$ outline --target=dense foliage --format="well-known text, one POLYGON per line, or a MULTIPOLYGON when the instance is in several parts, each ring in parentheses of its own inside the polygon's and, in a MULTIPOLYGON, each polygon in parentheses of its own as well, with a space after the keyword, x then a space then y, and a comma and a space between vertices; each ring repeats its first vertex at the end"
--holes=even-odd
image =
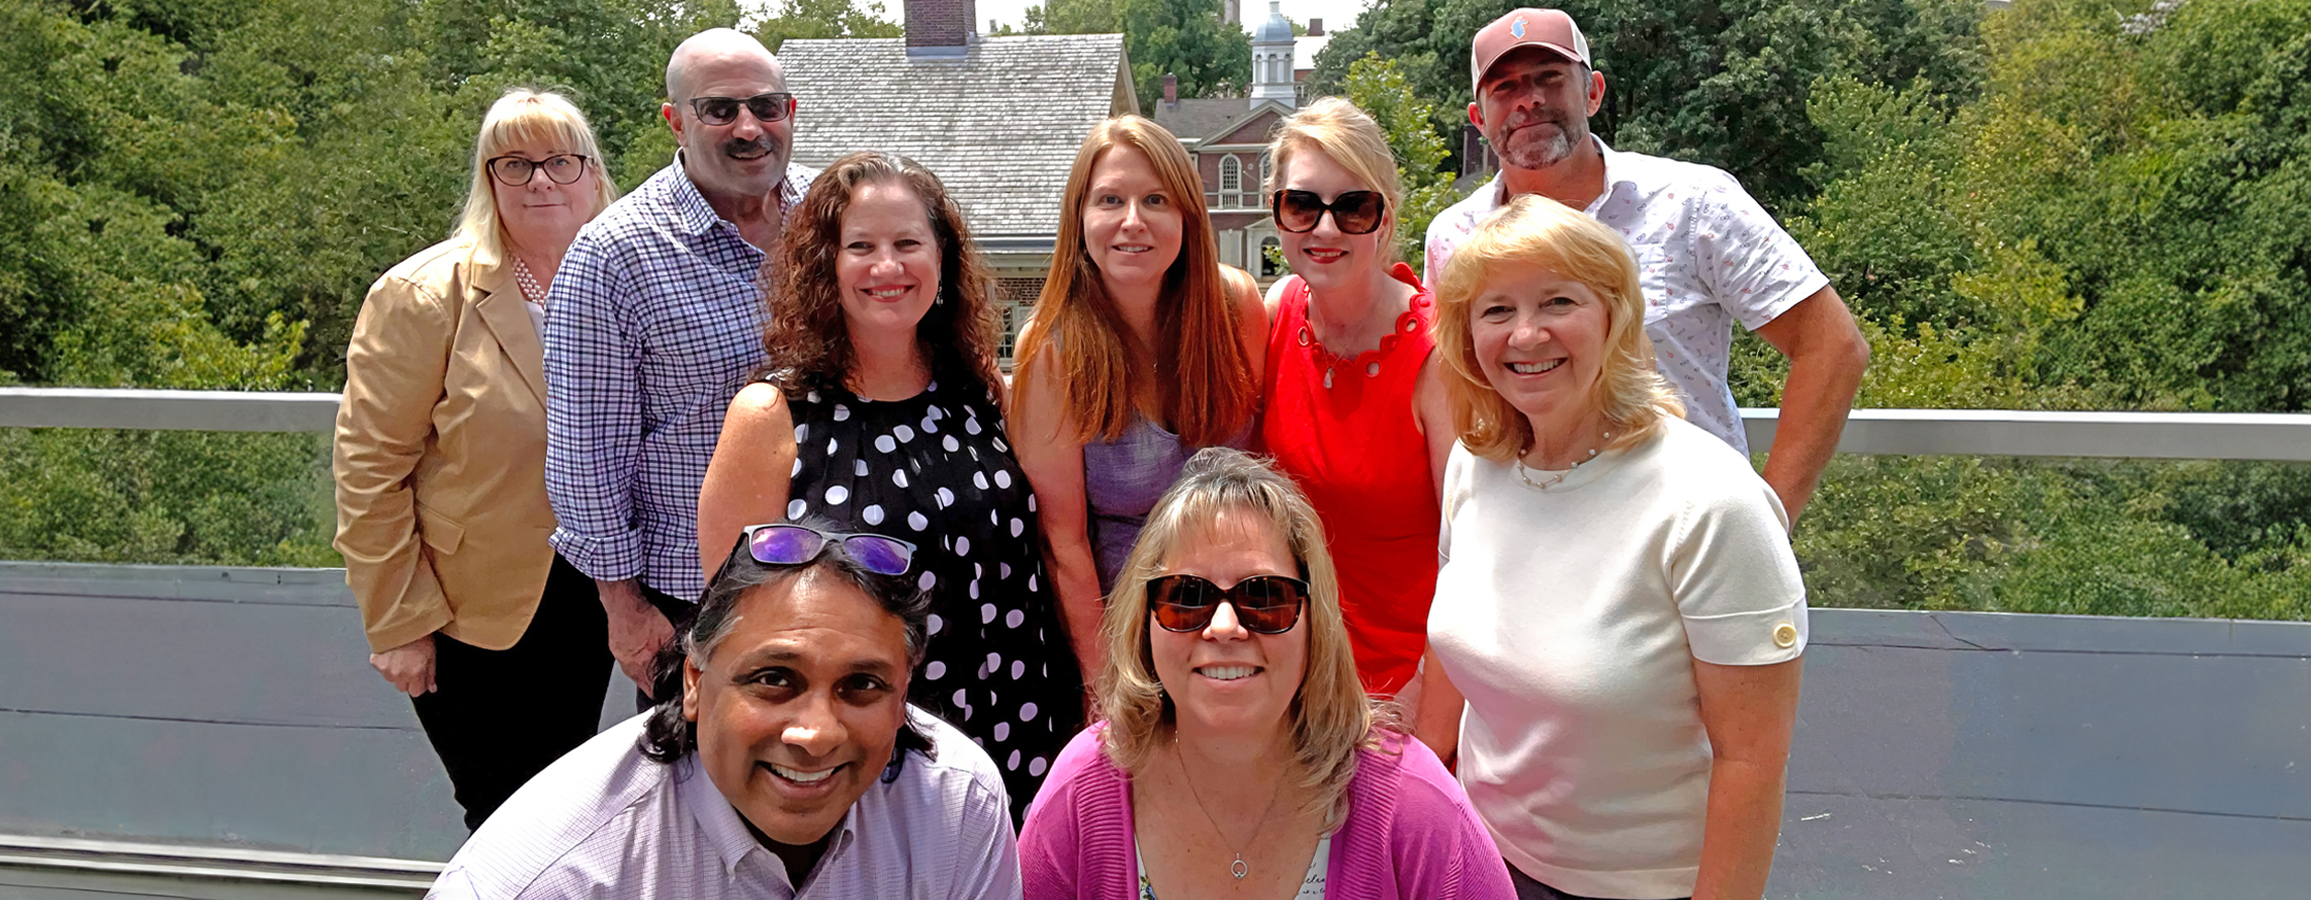
MULTIPOLYGON (((1875 352, 1859 405, 1892 407, 2301 411, 2311 404, 2311 0, 2025 0, 1987 15, 1978 0, 1685 0, 1638 6, 1572 0, 1610 86, 1596 129, 1617 147, 1702 161, 1730 169, 1791 227, 1859 315, 1875 352)), ((731 0, 0 0, 0 382, 334 390, 352 317, 376 273, 447 233, 463 187, 472 129, 486 103, 514 83, 564 89, 595 119, 615 181, 628 186, 666 163, 673 145, 656 113, 666 56, 683 35, 740 17, 731 0)), ((2311 618, 2311 466, 2268 464, 1847 457, 1836 462, 1796 536, 1817 605, 2311 618)), ((331 524, 319 437, 0 430, 0 556, 326 565, 331 524)), ((1352 97, 1387 128, 1410 192, 1403 219, 1408 256, 1428 216, 1450 201, 1468 98, 1467 36, 1514 0, 1380 0, 1320 56, 1315 89, 1352 97)), ((1249 39, 1208 0, 1054 0, 1029 12, 1031 33, 1124 32, 1144 105, 1173 72, 1185 96, 1239 95, 1249 71, 1249 39)), ((753 25, 765 39, 895 35, 886 7, 846 0, 782 0, 753 25)), ((1781 358, 1747 336, 1737 345, 1734 386, 1744 405, 1776 405, 1781 358)))
MULTIPOLYGON (((1807 111, 1824 138, 1809 175, 1823 185, 1789 224, 1865 320, 1876 354, 1859 406, 2304 411, 2311 396, 2311 102, 2311 1, 2195 0, 2180 4, 2038 0, 1989 16, 1980 29, 1985 72, 1980 96, 1952 107, 1924 81, 1868 83, 1841 72, 1816 81, 1807 111)), ((1797 540, 1815 589, 1832 602, 2042 611, 2311 617, 2311 467, 2249 464, 2050 463, 2012 460, 1841 459, 1797 540)), ((1739 385, 1746 403, 1775 404, 1776 356, 1750 341, 1739 385)))
MULTIPOLYGON (((1869 81, 1902 84, 1918 78, 1936 102, 1948 107, 1973 94, 1979 80, 1980 55, 1974 33, 1981 0, 1806 0, 1799 2, 1696 0, 1641 4, 1567 0, 1555 4, 1581 23, 1597 67, 1609 80, 1608 98, 1592 127, 1616 148, 1675 156, 1725 167, 1777 212, 1813 193, 1805 169, 1820 159, 1820 134, 1806 114, 1807 99, 1817 78, 1846 73, 1869 81)), ((1459 135, 1472 97, 1469 39, 1483 24, 1522 4, 1508 0, 1376 0, 1352 28, 1337 32, 1319 57, 1311 81, 1318 92, 1341 92, 1354 62, 1374 53, 1402 65, 1415 92, 1435 105, 1434 121, 1441 134, 1459 135)))
MULTIPOLYGON (((592 116, 616 181, 629 185, 670 159, 673 144, 656 117, 666 57, 681 38, 704 26, 737 21, 735 3, 616 0, 261 0, 0 0, 0 287, 0 382, 146 387, 334 390, 342 381, 342 354, 363 292, 383 269, 448 234, 465 186, 467 158, 480 113, 510 84, 536 84, 566 91, 592 116)), ((0 431, 0 553, 29 558, 333 564, 324 441, 304 435, 162 434, 0 431)))
POLYGON ((1177 75, 1179 97, 1243 97, 1251 72, 1250 35, 1235 23, 1220 20, 1221 0, 1048 0, 1042 5, 1028 7, 1024 14, 1029 34, 1123 33, 1138 99, 1142 109, 1152 109, 1161 100, 1163 75, 1177 75))

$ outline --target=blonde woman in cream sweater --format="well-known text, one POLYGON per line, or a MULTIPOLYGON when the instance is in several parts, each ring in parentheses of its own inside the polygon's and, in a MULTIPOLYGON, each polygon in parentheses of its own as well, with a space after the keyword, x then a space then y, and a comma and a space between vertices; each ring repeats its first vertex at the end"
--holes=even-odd
POLYGON ((1682 406, 1655 371, 1635 265, 1617 233, 1550 199, 1526 195, 1480 225, 1449 262, 1439 285, 1438 344, 1461 443, 1448 462, 1443 491, 1442 566, 1429 622, 1429 663, 1448 677, 1422 701, 1419 734, 1448 761, 1508 863, 1522 898, 1759 898, 1772 863, 1807 626, 1803 589, 1779 501, 1742 456, 1681 418, 1682 406))

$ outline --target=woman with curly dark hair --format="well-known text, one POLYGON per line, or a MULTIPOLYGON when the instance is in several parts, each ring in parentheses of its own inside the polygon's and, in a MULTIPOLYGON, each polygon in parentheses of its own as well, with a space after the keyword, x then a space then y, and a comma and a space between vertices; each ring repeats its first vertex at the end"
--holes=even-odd
POLYGON ((914 578, 933 598, 927 659, 909 694, 912 702, 938 713, 982 743, 1003 770, 1015 813, 1031 798, 1055 755, 1079 727, 1083 685, 1041 558, 1033 494, 1005 439, 991 282, 959 211, 936 176, 909 158, 864 151, 839 159, 821 174, 789 220, 769 268, 765 371, 734 399, 700 493, 701 562, 710 572, 749 525, 821 516, 918 543, 914 578))

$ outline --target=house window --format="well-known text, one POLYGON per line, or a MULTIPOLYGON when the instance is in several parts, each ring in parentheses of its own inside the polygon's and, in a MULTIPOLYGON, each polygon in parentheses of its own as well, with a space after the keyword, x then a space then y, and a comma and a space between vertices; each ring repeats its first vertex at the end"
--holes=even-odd
MULTIPOLYGON (((1264 192, 1268 190, 1268 185, 1272 184, 1272 161, 1269 154, 1263 153, 1260 160, 1260 191, 1264 192)), ((1265 198, 1262 198, 1262 204, 1265 205, 1265 198)))
POLYGON ((1014 364, 1014 350, 1019 327, 1025 323, 1032 313, 1045 279, 1040 277, 1028 278, 996 278, 995 292, 1002 330, 998 351, 998 365, 1003 372, 1011 371, 1014 364))
POLYGON ((1242 191, 1242 167, 1236 156, 1230 155, 1222 158, 1220 166, 1220 182, 1221 206, 1232 207, 1241 205, 1236 195, 1242 191))

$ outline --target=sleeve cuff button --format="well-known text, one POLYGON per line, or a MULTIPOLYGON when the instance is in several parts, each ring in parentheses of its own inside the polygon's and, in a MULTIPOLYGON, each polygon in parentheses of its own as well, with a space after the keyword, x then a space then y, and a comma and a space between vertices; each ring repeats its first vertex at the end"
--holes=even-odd
POLYGON ((1777 625, 1773 630, 1772 635, 1774 643, 1779 647, 1785 649, 1794 647, 1798 640, 1798 631, 1792 623, 1784 622, 1777 625))

